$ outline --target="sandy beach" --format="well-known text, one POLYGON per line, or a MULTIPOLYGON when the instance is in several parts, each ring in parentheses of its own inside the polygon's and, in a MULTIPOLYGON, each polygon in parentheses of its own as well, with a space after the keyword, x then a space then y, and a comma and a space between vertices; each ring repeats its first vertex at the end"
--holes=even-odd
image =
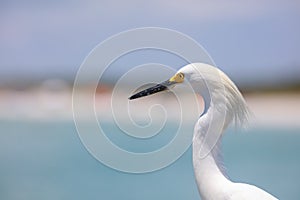
MULTIPOLYGON (((49 120, 53 121, 62 120, 73 120, 72 107, 72 91, 68 88, 58 91, 54 91, 35 89, 26 91, 4 90, 0 91, 0 118, 3 120, 34 120, 38 121, 49 120)), ((251 125, 268 126, 277 126, 300 127, 300 93, 251 93, 244 95, 249 107, 253 113, 251 120, 251 125)), ((160 117, 165 118, 166 114, 171 119, 179 119, 181 110, 177 100, 171 95, 154 96, 150 99, 142 100, 138 103, 128 103, 127 94, 121 94, 112 97, 111 92, 106 91, 95 94, 95 110, 97 115, 100 120, 113 120, 113 115, 120 119, 128 117, 128 113, 124 113, 116 112, 117 106, 127 106, 131 116, 134 120, 149 114, 149 108, 152 117, 160 117), (114 113, 111 112, 112 107, 114 113), (164 114, 161 112, 167 112, 164 114)), ((89 102, 85 95, 87 91, 82 90, 82 108, 80 112, 82 119, 88 120, 88 114, 85 110, 85 106, 89 102)), ((202 113, 203 103, 202 98, 198 98, 200 107, 198 113, 202 113)), ((185 94, 184 101, 191 101, 191 96, 185 94)), ((193 108, 184 108, 184 110, 189 109, 192 113, 193 108)), ((186 119, 190 115, 184 115, 186 119)))

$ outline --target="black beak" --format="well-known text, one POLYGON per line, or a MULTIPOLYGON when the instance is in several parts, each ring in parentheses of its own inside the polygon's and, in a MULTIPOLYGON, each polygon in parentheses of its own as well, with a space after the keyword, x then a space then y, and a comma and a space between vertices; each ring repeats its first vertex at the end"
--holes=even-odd
POLYGON ((137 99, 138 98, 151 95, 162 91, 168 90, 170 86, 176 83, 177 82, 173 82, 168 80, 166 81, 161 83, 147 89, 141 91, 135 94, 130 97, 129 96, 129 100, 137 99))

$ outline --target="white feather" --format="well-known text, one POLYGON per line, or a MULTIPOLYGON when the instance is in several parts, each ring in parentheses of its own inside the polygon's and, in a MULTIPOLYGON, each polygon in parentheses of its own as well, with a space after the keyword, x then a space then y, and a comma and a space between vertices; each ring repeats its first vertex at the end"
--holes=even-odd
POLYGON ((202 200, 275 200, 276 198, 263 190, 255 186, 242 183, 235 183, 231 181, 225 176, 221 166, 219 146, 222 133, 232 121, 242 125, 248 120, 249 110, 242 95, 234 83, 221 70, 209 65, 201 63, 193 63, 181 68, 179 72, 184 73, 186 81, 190 83, 195 91, 199 93, 203 96, 206 106, 205 113, 199 119, 195 126, 193 144, 193 160, 194 170, 199 191, 202 200), (205 156, 201 156, 201 152, 209 152, 205 156))

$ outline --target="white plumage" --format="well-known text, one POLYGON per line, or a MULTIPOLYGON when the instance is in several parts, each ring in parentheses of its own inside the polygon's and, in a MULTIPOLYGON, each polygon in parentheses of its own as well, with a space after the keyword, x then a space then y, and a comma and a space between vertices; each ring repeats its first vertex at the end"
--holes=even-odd
POLYGON ((252 185, 240 183, 235 183, 231 181, 225 176, 220 163, 220 157, 219 146, 222 133, 233 120, 240 125, 247 121, 249 112, 245 100, 235 85, 223 72, 216 68, 206 64, 200 63, 193 63, 181 68, 178 72, 185 74, 185 81, 188 81, 196 92, 203 96, 205 103, 205 109, 204 113, 199 119, 194 128, 193 151, 193 160, 194 170, 198 187, 202 200, 275 200, 276 198, 258 187, 252 185), (213 131, 221 131, 218 133, 213 131), (205 152, 204 155, 200 153, 205 152))

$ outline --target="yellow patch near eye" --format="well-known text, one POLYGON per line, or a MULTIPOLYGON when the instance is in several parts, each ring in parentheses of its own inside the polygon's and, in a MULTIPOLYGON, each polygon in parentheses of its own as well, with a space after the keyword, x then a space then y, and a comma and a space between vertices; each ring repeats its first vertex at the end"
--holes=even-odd
POLYGON ((184 80, 184 74, 182 73, 178 73, 176 74, 168 80, 171 82, 182 83, 184 80))

